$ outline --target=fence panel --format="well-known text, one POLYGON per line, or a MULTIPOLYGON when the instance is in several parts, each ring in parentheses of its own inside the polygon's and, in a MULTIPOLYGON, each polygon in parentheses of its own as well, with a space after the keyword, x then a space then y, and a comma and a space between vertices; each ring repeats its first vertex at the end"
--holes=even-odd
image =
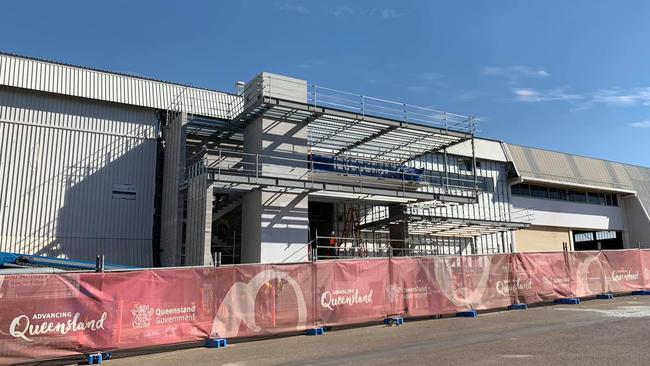
POLYGON ((549 301, 561 298, 590 296, 609 291, 626 292, 650 287, 650 250, 624 250, 620 251, 548 253, 351 260, 283 265, 249 265, 213 268, 162 269, 124 272, 0 275, 0 365, 67 357, 95 351, 111 351, 204 340, 210 337, 228 338, 257 336, 300 331, 316 326, 354 324, 381 320, 390 315, 421 316, 505 307, 516 302, 532 303, 549 301))

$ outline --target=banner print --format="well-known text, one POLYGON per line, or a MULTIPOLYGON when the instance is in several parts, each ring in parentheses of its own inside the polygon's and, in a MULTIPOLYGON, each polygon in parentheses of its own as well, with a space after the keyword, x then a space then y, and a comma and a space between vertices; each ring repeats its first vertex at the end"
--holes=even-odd
POLYGON ((91 352, 131 349, 219 338, 249 337, 302 331, 314 327, 373 322, 395 315, 414 317, 454 313, 459 311, 502 308, 515 303, 536 303, 567 297, 591 296, 606 292, 628 292, 650 287, 650 250, 620 250, 622 251, 509 254, 498 255, 350 260, 284 265, 247 265, 213 268, 163 269, 121 272, 0 275, 0 365, 77 356, 91 352))

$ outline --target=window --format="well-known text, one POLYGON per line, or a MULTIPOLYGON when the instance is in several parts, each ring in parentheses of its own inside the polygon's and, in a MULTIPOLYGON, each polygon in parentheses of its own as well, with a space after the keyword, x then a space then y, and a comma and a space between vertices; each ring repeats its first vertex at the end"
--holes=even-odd
POLYGON ((516 184, 511 186, 511 192, 513 196, 519 196, 557 200, 593 204, 598 205, 617 206, 618 204, 616 194, 597 192, 588 192, 577 190, 568 190, 561 188, 557 188, 525 184, 516 184))
POLYGON ((569 190, 569 201, 576 202, 580 202, 584 203, 587 202, 586 192, 582 192, 573 190, 569 190))
POLYGON ((549 197, 550 199, 559 200, 566 200, 566 190, 557 188, 549 188, 549 197))
POLYGON ((549 198, 549 194, 548 189, 547 187, 537 186, 531 186, 531 196, 535 198, 549 198))
POLYGON ((599 198, 599 194, 597 193, 593 193, 589 192, 588 194, 587 192, 587 203, 596 204, 600 204, 599 198))
POLYGON ((596 237, 596 240, 604 240, 615 239, 617 238, 617 234, 616 231, 600 231, 595 233, 596 237))
POLYGON ((460 171, 472 172, 473 171, 472 166, 472 159, 460 157, 458 159, 458 167, 460 171))
POLYGON ((512 193, 513 195, 522 196, 530 196, 530 194, 529 185, 525 184, 517 184, 512 186, 512 193))
POLYGON ((577 242, 593 241, 594 240, 594 236, 593 232, 584 232, 582 233, 575 233, 574 237, 574 241, 577 242))

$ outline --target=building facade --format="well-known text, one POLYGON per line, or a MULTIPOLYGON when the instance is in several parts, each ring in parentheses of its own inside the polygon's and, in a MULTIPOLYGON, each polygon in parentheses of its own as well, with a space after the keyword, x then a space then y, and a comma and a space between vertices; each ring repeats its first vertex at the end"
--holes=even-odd
POLYGON ((615 249, 650 245, 650 169, 526 147, 474 137, 476 118, 320 87, 298 79, 263 72, 233 94, 0 53, 0 251, 87 260, 101 254, 111 263, 141 266, 209 265, 215 263, 297 262, 309 260, 390 255, 456 255, 535 251, 615 249))

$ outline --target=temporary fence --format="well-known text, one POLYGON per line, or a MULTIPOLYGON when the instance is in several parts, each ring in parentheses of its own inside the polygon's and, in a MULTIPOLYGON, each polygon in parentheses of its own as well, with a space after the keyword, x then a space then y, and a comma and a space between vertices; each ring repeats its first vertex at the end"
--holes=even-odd
POLYGON ((317 327, 380 321, 394 315, 413 317, 506 307, 518 303, 535 303, 570 297, 585 297, 609 292, 623 293, 650 287, 650 251, 634 249, 630 250, 593 252, 571 252, 466 256, 414 257, 330 261, 281 265, 249 265, 84 273, 0 275, 0 363, 7 364, 77 356, 94 352, 122 350, 200 341, 212 338, 228 338, 258 336, 301 331, 317 327))

